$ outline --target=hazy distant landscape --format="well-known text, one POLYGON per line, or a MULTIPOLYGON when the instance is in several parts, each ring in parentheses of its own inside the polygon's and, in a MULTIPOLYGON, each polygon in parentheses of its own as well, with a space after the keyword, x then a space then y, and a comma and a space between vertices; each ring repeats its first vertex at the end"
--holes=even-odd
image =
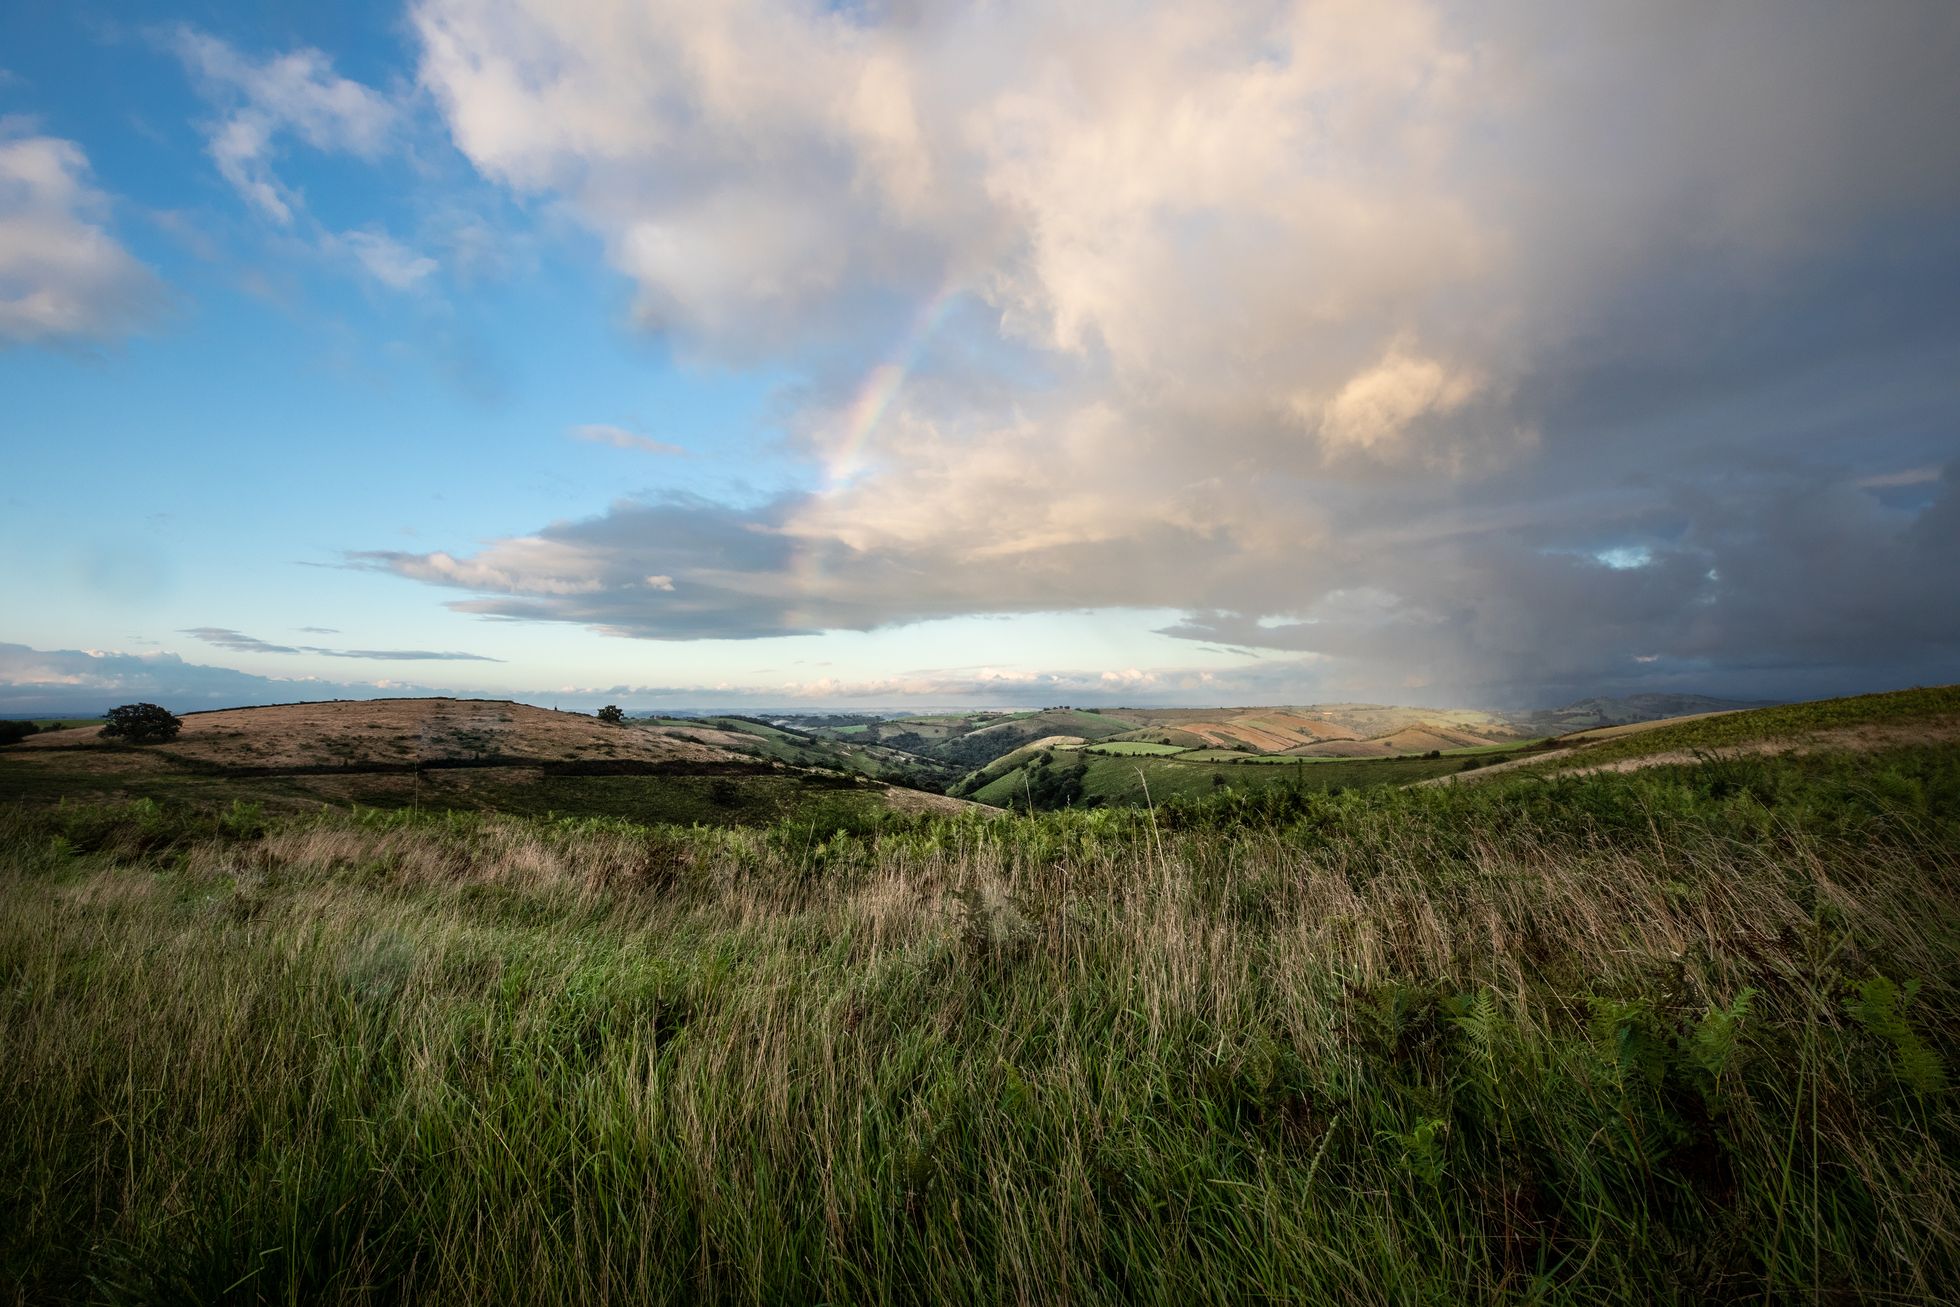
POLYGON ((1576 5, 1550 0, 987 0, 362 0, 332 4, 0 3, 0 1305, 1063 1307, 1960 1303, 1960 4, 1945 0, 1576 5))
POLYGON ((653 821, 771 822, 813 802, 876 812, 894 808, 958 810, 969 801, 995 807, 1088 808, 1158 799, 1278 783, 1317 789, 1394 784, 1456 774, 1572 743, 1589 742, 1576 728, 1628 725, 1668 715, 1730 711, 1734 705, 1694 696, 1649 696, 1639 700, 1596 700, 1558 710, 1512 713, 1340 704, 1301 708, 988 710, 921 715, 904 713, 626 716, 616 723, 507 701, 428 699, 322 702, 190 713, 169 742, 144 748, 105 739, 92 719, 51 719, 21 740, 2 774, 15 795, 266 801, 283 808, 319 803, 542 812, 653 821))

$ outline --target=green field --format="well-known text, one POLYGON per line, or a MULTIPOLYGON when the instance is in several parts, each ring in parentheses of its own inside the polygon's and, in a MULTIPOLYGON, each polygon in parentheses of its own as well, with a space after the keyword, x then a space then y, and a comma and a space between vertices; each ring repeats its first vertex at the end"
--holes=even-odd
POLYGON ((1914 747, 1423 789, 1238 788, 1131 809, 719 828, 424 812, 265 813, 249 806, 12 804, 0 814, 0 1283, 16 1302, 1289 1303, 1944 1302, 1960 1282, 1960 1112, 1949 1079, 1960 1045, 1960 753, 1914 747))
POLYGON ((1121 756, 1126 755, 1148 756, 1153 755, 1170 755, 1184 752, 1179 746, 1139 741, 1112 741, 1081 746, 1081 751, 1092 754, 1121 756))

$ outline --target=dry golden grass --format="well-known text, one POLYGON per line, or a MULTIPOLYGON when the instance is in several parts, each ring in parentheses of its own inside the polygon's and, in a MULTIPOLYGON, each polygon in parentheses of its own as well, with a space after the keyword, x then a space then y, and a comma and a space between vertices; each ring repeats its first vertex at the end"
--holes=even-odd
MULTIPOLYGON (((555 762, 607 759, 647 762, 735 760, 743 736, 713 729, 607 724, 585 714, 553 711, 507 701, 417 698, 280 705, 188 714, 178 738, 154 751, 162 757, 233 767, 283 768, 338 765, 409 764, 484 757, 503 757, 555 762)), ((30 738, 17 748, 24 757, 47 751, 93 750, 102 742, 95 727, 50 732, 30 738)), ((90 763, 109 768, 146 766, 126 753, 90 763)))

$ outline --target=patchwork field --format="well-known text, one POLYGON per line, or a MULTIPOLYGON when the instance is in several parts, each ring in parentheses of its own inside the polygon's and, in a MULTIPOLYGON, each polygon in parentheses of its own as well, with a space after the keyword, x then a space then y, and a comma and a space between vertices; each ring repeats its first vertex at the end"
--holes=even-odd
POLYGON ((1148 804, 1170 797, 1192 797, 1216 790, 1278 786, 1317 790, 1484 781, 1518 771, 1541 775, 1564 771, 1635 767, 1746 752, 1857 751, 1960 741, 1960 689, 1947 688, 1695 715, 1677 719, 1597 728, 1557 738, 1523 738, 1495 744, 1461 744, 1476 734, 1452 729, 1404 729, 1378 739, 1345 741, 1326 753, 1311 746, 1282 753, 1252 753, 1240 748, 1184 748, 1117 737, 1091 743, 1060 736, 1029 744, 972 773, 950 791, 989 805, 1024 809, 1148 804))

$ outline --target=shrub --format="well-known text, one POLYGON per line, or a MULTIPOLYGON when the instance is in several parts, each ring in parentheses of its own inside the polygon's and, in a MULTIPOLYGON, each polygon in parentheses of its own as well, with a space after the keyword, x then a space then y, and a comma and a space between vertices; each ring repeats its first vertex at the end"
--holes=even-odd
POLYGON ((621 724, 625 719, 625 712, 616 705, 607 705, 598 710, 596 715, 599 720, 611 724, 621 724))
POLYGON ((100 733, 103 737, 123 739, 131 743, 165 742, 176 738, 182 726, 180 719, 160 706, 149 703, 134 703, 113 708, 106 714, 107 720, 100 733))
POLYGON ((12 744, 39 732, 38 724, 32 721, 0 720, 0 745, 12 744))

